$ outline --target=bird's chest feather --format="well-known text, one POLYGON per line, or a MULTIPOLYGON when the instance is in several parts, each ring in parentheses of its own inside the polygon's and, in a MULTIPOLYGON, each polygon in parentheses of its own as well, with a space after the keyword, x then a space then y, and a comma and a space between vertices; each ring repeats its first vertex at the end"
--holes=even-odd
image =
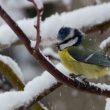
POLYGON ((78 61, 77 61, 73 58, 72 58, 68 52, 68 51, 69 50, 65 49, 61 51, 58 51, 58 53, 60 57, 60 59, 64 66, 68 68, 71 72, 73 72, 76 65, 79 67, 78 61))
POLYGON ((88 64, 81 62, 80 62, 76 60, 69 54, 67 49, 65 49, 61 51, 58 51, 58 53, 60 57, 60 59, 64 66, 69 69, 71 73, 80 74, 84 75, 91 78, 99 76, 102 76, 107 73, 108 69, 104 67, 95 65, 88 64))

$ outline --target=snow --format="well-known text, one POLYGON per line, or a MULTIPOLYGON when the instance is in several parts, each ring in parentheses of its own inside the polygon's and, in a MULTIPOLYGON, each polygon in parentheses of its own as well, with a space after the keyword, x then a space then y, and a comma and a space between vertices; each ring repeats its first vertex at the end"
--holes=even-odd
MULTIPOLYGON (((39 94, 43 93, 43 92, 51 87, 56 84, 57 84, 57 80, 50 74, 46 71, 40 76, 35 78, 31 81, 27 83, 24 89, 24 91, 14 92, 16 91, 12 92, 7 92, 0 94, 0 109, 3 110, 13 110, 22 106, 25 105, 29 104, 29 103, 35 99, 35 97, 39 96, 39 94)), ((62 72, 65 72, 63 73, 68 74, 68 71, 64 68, 62 64, 57 64, 56 67, 57 68, 62 72)))
POLYGON ((110 15, 108 15, 108 14, 110 10, 110 3, 106 3, 99 5, 95 6, 91 6, 83 8, 70 12, 64 12, 61 14, 56 13, 56 14, 51 16, 48 18, 43 22, 42 21, 41 30, 41 34, 43 38, 50 37, 51 37, 55 38, 57 35, 58 31, 62 26, 66 26, 74 28, 77 28, 88 27, 92 26, 96 24, 99 24, 110 19, 110 15), (57 26, 56 24, 57 22, 57 26))
POLYGON ((52 56, 57 59, 59 59, 59 55, 52 50, 52 49, 48 47, 49 48, 46 48, 42 51, 44 55, 48 56, 48 55, 52 56))
POLYGON ((96 83, 90 83, 90 85, 100 88, 102 91, 105 90, 106 90, 110 91, 110 85, 105 84, 103 83, 104 84, 99 83, 95 84, 96 83))
MULTIPOLYGON (((13 110, 22 106, 25 105, 25 106, 32 102, 32 101, 46 90, 53 86, 53 85, 57 84, 57 80, 50 74, 46 71, 42 74, 42 75, 35 78, 31 81, 27 83, 24 89, 24 91, 21 91, 17 92, 17 91, 1 93, 0 96, 0 109, 3 110, 13 110)), ((69 72, 68 71, 63 65, 59 63, 59 64, 56 65, 56 68, 60 70, 60 71, 66 75, 68 75, 69 72)), ((110 90, 110 85, 102 84, 98 83, 100 84, 94 84, 92 83, 90 84, 101 88, 103 90, 101 91, 106 90, 110 90)), ((107 108, 106 110, 108 110, 107 108)))
POLYGON ((49 110, 43 103, 39 102, 40 106, 45 110, 49 110))
POLYGON ((100 45, 100 47, 102 50, 106 49, 107 45, 110 44, 110 37, 108 37, 108 38, 102 41, 100 45))
POLYGON ((106 101, 105 110, 110 110, 110 98, 107 98, 106 101))
POLYGON ((31 47, 34 48, 35 48, 36 42, 37 41, 32 41, 31 39, 31 47))
MULTIPOLYGON (((15 42, 18 41, 18 38, 15 33, 11 30, 9 26, 5 24, 6 25, 2 25, 0 28, 0 36, 1 34, 0 39, 0 45, 5 45, 5 44, 9 46, 15 42)), ((27 19, 20 20, 19 19, 18 24, 25 33, 26 31, 27 36, 31 39, 33 39, 33 36, 35 39, 35 34, 33 34, 37 32, 36 31, 34 27, 33 27, 35 23, 34 24, 35 17, 33 20, 29 19, 25 20, 27 19), (28 29, 27 27, 28 25, 28 29)))
POLYGON ((23 83, 24 83, 24 79, 23 74, 20 68, 16 62, 11 58, 7 56, 0 55, 0 61, 1 61, 9 66, 14 72, 23 83))
POLYGON ((43 4, 42 0, 34 0, 34 1, 36 5, 39 10, 43 9, 43 4))
MULTIPOLYGON (((51 45, 56 42, 56 37, 59 30, 62 26, 68 26, 73 28, 77 28, 88 27, 92 26, 96 24, 99 24, 106 21, 110 20, 110 14, 108 14, 110 10, 110 3, 106 3, 95 6, 91 6, 83 8, 69 12, 64 12, 61 14, 59 14, 57 13, 49 17, 44 21, 41 22, 41 27, 42 45, 44 46, 51 45)), ((17 40, 18 40, 17 36, 11 30, 8 26, 4 25, 0 27, 0 44, 6 44, 10 45, 16 41, 17 40)), ((35 24, 36 17, 32 19, 26 19, 18 21, 19 26, 20 26, 27 35, 30 38, 28 39, 35 40, 36 38, 36 31, 33 25, 35 24)))

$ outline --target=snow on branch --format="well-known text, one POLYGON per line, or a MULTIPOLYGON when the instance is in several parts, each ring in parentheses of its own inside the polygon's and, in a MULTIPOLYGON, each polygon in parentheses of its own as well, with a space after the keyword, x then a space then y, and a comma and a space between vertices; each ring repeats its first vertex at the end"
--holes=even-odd
POLYGON ((0 56, 0 70, 9 81, 10 82, 11 82, 13 86, 19 90, 23 90, 24 84, 24 78, 20 68, 16 62, 9 57, 1 55, 0 56))
POLYGON ((100 45, 100 48, 106 52, 110 49, 110 37, 108 37, 108 38, 102 41, 100 45))
MULTIPOLYGON (((50 93, 51 91, 50 90, 56 85, 58 85, 58 83, 56 79, 46 71, 40 76, 35 78, 31 81, 27 83, 24 89, 24 91, 18 92, 7 92, 0 94, 0 106, 1 110, 12 110, 22 107, 27 107, 29 106, 34 102, 39 100, 44 97, 41 97, 46 95, 42 95, 49 92, 50 93)), ((110 85, 103 84, 101 85, 102 84, 97 84, 91 83, 91 87, 92 86, 94 85, 97 89, 98 91, 99 87, 102 91, 110 90, 110 85)), ((62 64, 57 64, 56 67, 58 69, 66 75, 68 74, 68 70, 65 69, 62 64)))
MULTIPOLYGON (((29 106, 31 102, 35 101, 35 98, 37 101, 37 97, 38 97, 43 93, 52 87, 57 84, 57 80, 51 75, 47 72, 46 71, 40 76, 35 78, 31 81, 28 83, 27 84, 24 89, 24 91, 20 92, 8 92, 1 94, 0 95, 0 106, 1 110, 13 110, 22 106, 25 105, 29 106)), ((58 67, 61 71, 62 69, 63 71, 61 72, 64 72, 64 70, 62 68, 62 67, 65 68, 62 66, 61 65, 60 63, 58 66, 57 64, 57 69, 58 67)), ((65 72, 66 71, 67 71, 66 69, 65 72)))
MULTIPOLYGON (((110 10, 110 3, 106 3, 95 6, 91 6, 83 8, 70 12, 64 12, 61 14, 56 13, 56 14, 49 17, 44 21, 41 22, 41 31, 42 41, 42 45, 50 45, 54 43, 59 29, 63 26, 67 26, 75 28, 79 28, 90 27, 100 24, 104 23, 105 22, 110 20, 110 14, 108 14, 110 10), (51 41, 53 40, 54 42, 51 41), (52 42, 49 42, 50 41, 52 42)), ((15 43, 18 39, 16 35, 14 33, 7 25, 4 25, 0 27, 0 47, 3 47, 4 44, 4 48, 11 45, 11 44, 15 43)), ((36 31, 34 27, 34 26, 36 19, 34 18, 32 19, 27 19, 21 20, 17 22, 18 24, 21 28, 27 35, 31 40, 36 40, 36 31)))
POLYGON ((110 98, 107 98, 106 101, 105 110, 110 110, 110 98))
POLYGON ((58 54, 53 50, 51 49, 53 48, 48 48, 50 47, 43 49, 42 51, 45 56, 49 56, 54 58, 52 59, 56 59, 59 60, 60 59, 58 54))
MULTIPOLYGON (((52 83, 52 85, 55 84, 56 83, 57 85, 57 80, 56 82, 55 78, 61 82, 68 85, 69 86, 73 88, 76 88, 82 91, 83 91, 96 94, 101 95, 107 96, 110 97, 110 85, 104 85, 98 84, 98 85, 90 83, 91 82, 86 82, 78 78, 73 79, 69 77, 68 77, 64 74, 66 70, 64 69, 64 73, 63 71, 60 71, 64 68, 62 66, 60 70, 60 67, 59 69, 60 65, 58 65, 58 69, 56 69, 56 67, 49 62, 47 58, 43 55, 39 48, 39 46, 36 50, 32 48, 30 43, 31 43, 29 39, 27 37, 23 32, 17 25, 3 9, 4 8, 1 8, 0 13, 1 16, 6 22, 13 30, 18 36, 21 39, 25 46, 33 57, 34 57, 36 61, 38 61, 40 65, 41 65, 51 74, 55 77, 53 82, 53 78, 52 77, 52 81, 51 83, 51 79, 48 75, 49 79, 45 81, 46 76, 42 78, 40 77, 39 76, 37 80, 41 82, 38 82, 35 80, 33 81, 34 83, 34 86, 33 86, 33 83, 28 84, 24 89, 24 92, 18 92, 19 97, 18 100, 20 97, 20 93, 26 95, 27 93, 30 96, 34 96, 33 94, 37 92, 34 91, 37 90, 37 91, 38 94, 35 95, 41 94, 40 93, 42 94, 41 90, 42 91, 44 91, 45 88, 47 91, 47 87, 51 88, 50 87, 52 83), (38 88, 36 89, 34 88, 36 87, 33 87, 36 86, 38 88), (32 92, 30 88, 30 87, 32 87, 32 92), (37 83, 36 85, 35 83, 36 81, 37 83), (38 87, 39 87, 40 87, 39 90, 38 87), (45 80, 41 80, 43 79, 44 79, 45 80), (54 82, 55 80, 55 83, 54 82)), ((1 93, 1 95, 2 101, 4 97, 4 101, 5 100, 8 93, 4 96, 3 94, 3 98, 1 93)), ((11 107, 15 107, 15 105, 20 106, 20 100, 18 105, 17 103, 13 105, 13 103, 11 107)), ((23 104, 21 105, 26 104, 25 102, 25 97, 24 95, 24 99, 22 101, 23 104)), ((31 98, 31 102, 32 100, 32 98, 30 97, 29 97, 28 104, 30 99, 31 98)), ((40 37, 40 33, 39 35, 36 37, 40 37)), ((17 95, 17 94, 18 93, 14 94, 17 95)), ((28 98, 27 96, 26 98, 28 98)), ((39 97, 38 99, 40 99, 39 97)), ((4 108, 4 105, 3 106, 4 108)))
MULTIPOLYGON (((0 40, 0 48, 3 48, 8 47, 12 44, 18 41, 18 37, 16 35, 11 29, 8 25, 4 24, 6 25, 2 25, 0 28, 0 35, 1 33, 0 40)), ((35 23, 34 22, 35 17, 32 21, 32 19, 25 20, 27 19, 21 20, 19 21, 18 24, 25 33, 26 31, 27 37, 28 35, 30 39, 35 39, 35 37, 34 37, 36 32, 34 26, 35 23), (27 28, 26 26, 27 26, 29 27, 27 28), (24 24, 28 24, 26 25, 24 24)))

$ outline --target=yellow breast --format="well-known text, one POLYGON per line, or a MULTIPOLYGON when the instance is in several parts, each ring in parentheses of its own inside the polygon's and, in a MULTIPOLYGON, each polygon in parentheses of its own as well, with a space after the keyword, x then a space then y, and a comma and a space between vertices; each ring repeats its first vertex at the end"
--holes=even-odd
POLYGON ((70 73, 79 74, 83 75, 87 77, 92 78, 102 76, 108 73, 108 68, 106 67, 96 65, 83 63, 84 62, 80 62, 76 60, 71 56, 69 54, 67 50, 68 49, 65 49, 61 51, 58 51, 58 53, 60 57, 60 59, 63 64, 66 68, 70 70, 70 73))

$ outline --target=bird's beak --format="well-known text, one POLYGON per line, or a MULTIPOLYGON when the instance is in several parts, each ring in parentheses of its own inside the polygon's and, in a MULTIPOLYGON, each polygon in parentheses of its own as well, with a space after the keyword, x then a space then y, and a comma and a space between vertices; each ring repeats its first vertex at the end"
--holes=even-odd
POLYGON ((60 49, 60 43, 56 43, 55 46, 56 47, 57 47, 59 51, 60 49))

